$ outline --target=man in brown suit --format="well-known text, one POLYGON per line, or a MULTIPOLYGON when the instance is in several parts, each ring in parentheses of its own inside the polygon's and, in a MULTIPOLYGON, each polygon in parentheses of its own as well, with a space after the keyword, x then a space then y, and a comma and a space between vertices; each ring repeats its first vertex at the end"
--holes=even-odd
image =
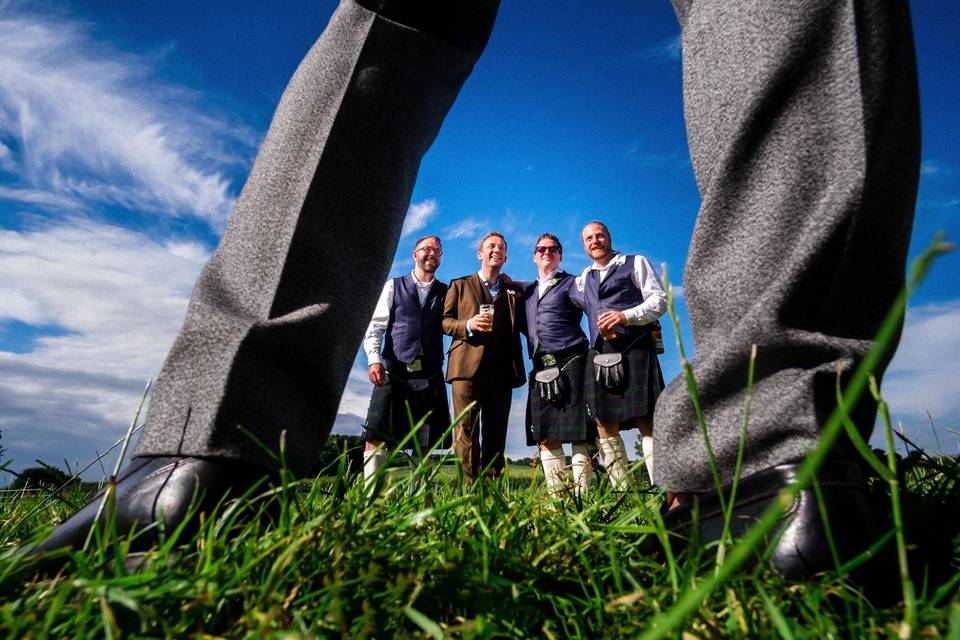
POLYGON ((506 433, 513 389, 526 383, 518 326, 516 320, 516 308, 524 287, 513 282, 501 269, 507 258, 507 244, 500 232, 491 231, 480 240, 477 256, 481 264, 479 272, 451 281, 446 297, 442 322, 443 331, 453 339, 448 355, 447 382, 451 384, 455 417, 459 416, 471 402, 477 402, 463 417, 456 428, 454 448, 461 461, 465 480, 471 485, 483 469, 493 477, 503 470, 506 433), (481 313, 481 305, 492 305, 493 313, 481 313))

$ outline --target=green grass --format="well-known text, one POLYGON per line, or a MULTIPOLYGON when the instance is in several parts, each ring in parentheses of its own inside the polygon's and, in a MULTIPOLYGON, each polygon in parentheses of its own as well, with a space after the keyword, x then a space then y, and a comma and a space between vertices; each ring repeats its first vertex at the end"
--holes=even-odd
MULTIPOLYGON (((705 547, 691 547, 665 560, 639 552, 645 538, 664 535, 657 512, 662 496, 639 485, 625 494, 613 494, 602 477, 596 491, 581 501, 570 491, 547 491, 538 472, 524 466, 511 467, 503 478, 464 490, 448 465, 420 469, 427 482, 411 494, 405 469, 387 471, 389 483, 372 503, 342 459, 335 475, 287 484, 260 498, 243 500, 240 508, 205 515, 197 535, 181 539, 173 531, 133 569, 127 569, 127 544, 111 544, 109 516, 86 550, 69 554, 66 568, 55 576, 34 576, 29 562, 11 553, 19 544, 41 536, 72 510, 66 503, 27 493, 0 498, 0 628, 9 638, 162 637, 229 638, 362 637, 681 637, 871 638, 943 637, 960 640, 960 556, 955 537, 960 517, 960 461, 917 453, 899 459, 892 451, 892 428, 870 373, 895 329, 909 294, 942 246, 936 243, 924 257, 880 335, 878 345, 839 396, 840 408, 824 426, 822 444, 807 457, 798 484, 784 490, 794 494, 810 481, 833 440, 849 426, 843 409, 869 388, 879 403, 889 450, 878 457, 862 443, 861 453, 876 475, 873 488, 892 509, 890 579, 901 601, 877 607, 850 582, 847 565, 802 583, 788 583, 775 574, 744 562, 762 551, 763 533, 774 527, 784 508, 779 499, 743 539, 705 547), (930 566, 910 565, 919 550, 935 560, 930 566), (262 516, 267 504, 278 507, 272 519, 262 516)), ((684 358, 684 370, 694 402, 698 399, 692 372, 684 358)), ((85 498, 73 493, 67 500, 76 504, 85 498)))
MULTIPOLYGON (((547 494, 539 479, 523 466, 504 479, 458 495, 451 492, 448 477, 438 476, 417 495, 408 495, 405 478, 397 478, 395 488, 368 504, 355 478, 337 477, 292 483, 280 492, 281 513, 274 522, 254 516, 258 502, 248 504, 247 517, 209 516, 197 536, 150 555, 137 570, 127 570, 111 546, 97 538, 89 551, 72 554, 65 570, 55 577, 31 578, 16 573, 23 561, 8 557, 0 560, 0 628, 10 637, 383 637, 387 636, 528 637, 630 637, 648 630, 713 571, 715 551, 682 552, 672 567, 637 552, 639 542, 651 529, 648 508, 658 505, 659 496, 635 492, 622 499, 602 486, 595 497, 578 506, 570 493, 547 494)), ((904 621, 901 606, 877 609, 841 576, 825 575, 805 584, 788 584, 772 573, 754 569, 736 573, 703 599, 678 628, 700 637, 751 635, 761 637, 894 637, 904 621)), ((917 589, 915 630, 943 636, 960 633, 960 605, 954 583, 943 589, 917 589)), ((51 503, 15 532, 11 528, 39 497, 26 496, 0 500, 0 541, 9 550, 30 535, 41 534, 70 509, 51 503)), ((903 493, 932 494, 931 488, 960 481, 956 460, 942 459, 915 464, 904 478, 903 493)), ((958 554, 950 556, 955 581, 958 554)))

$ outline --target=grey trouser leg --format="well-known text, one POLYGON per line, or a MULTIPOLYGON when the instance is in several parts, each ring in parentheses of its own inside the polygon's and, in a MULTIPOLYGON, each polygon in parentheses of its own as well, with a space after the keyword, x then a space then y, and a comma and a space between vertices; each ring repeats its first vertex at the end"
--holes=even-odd
MULTIPOLYGON (((428 33, 396 23, 349 0, 344 1, 289 83, 222 239, 196 284, 183 327, 160 373, 136 456, 177 455, 244 460, 267 467, 273 466, 262 450, 236 428, 239 424, 272 450, 278 450, 281 430, 286 430, 286 460, 291 471, 308 472, 334 421, 342 390, 392 259, 419 165, 459 90, 485 45, 496 11, 496 2, 471 3, 469 21, 443 23, 443 11, 432 13, 428 33)), ((386 15, 415 14, 422 5, 393 4, 402 7, 386 15)), ((385 2, 368 0, 363 4, 379 8, 385 2)))
MULTIPOLYGON (((738 445, 750 346, 758 344, 757 367, 743 474, 749 474, 803 454, 815 445, 821 428, 834 405, 835 368, 849 373, 863 356, 902 283, 918 180, 919 138, 917 84, 909 11, 905 0, 675 0, 682 27, 685 111, 691 155, 702 202, 686 266, 685 293, 695 341, 695 373, 711 439, 725 482, 730 480, 738 445)), ((674 491, 705 491, 713 487, 703 439, 682 380, 673 380, 657 403, 655 418, 658 482, 674 491)), ((863 402, 854 416, 861 431, 868 435, 874 423, 873 403, 863 402)))

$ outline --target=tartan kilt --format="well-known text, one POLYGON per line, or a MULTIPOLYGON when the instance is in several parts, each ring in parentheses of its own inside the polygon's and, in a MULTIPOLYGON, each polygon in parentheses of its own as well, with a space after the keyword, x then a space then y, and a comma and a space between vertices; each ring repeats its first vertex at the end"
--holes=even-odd
POLYGON ((619 422, 621 430, 635 428, 634 417, 652 416, 657 398, 664 387, 663 377, 652 339, 649 335, 633 340, 623 340, 624 344, 619 344, 622 340, 602 341, 599 353, 622 352, 625 371, 624 379, 617 387, 610 389, 596 379, 593 357, 599 352, 592 348, 588 354, 589 365, 585 377, 585 392, 587 411, 592 418, 607 422, 619 422))
POLYGON ((531 371, 529 378, 526 418, 526 438, 528 446, 535 446, 543 440, 558 440, 562 442, 575 442, 597 438, 596 424, 587 414, 584 402, 584 374, 588 360, 586 350, 577 357, 572 358, 561 364, 561 377, 564 394, 563 400, 559 402, 551 402, 542 397, 534 378, 536 371, 531 371))
MULTIPOLYGON (((385 386, 374 386, 362 435, 364 442, 371 438, 383 441, 388 446, 396 446, 410 431, 412 426, 407 411, 408 402, 414 425, 429 411, 433 411, 415 436, 421 449, 426 449, 434 444, 448 428, 451 422, 445 383, 441 371, 429 377, 430 384, 426 391, 416 392, 409 389, 405 383, 407 378, 395 375, 388 376, 385 386)), ((438 448, 445 449, 451 446, 452 436, 448 434, 438 448)), ((414 449, 414 442, 412 438, 405 444, 405 449, 414 449)))

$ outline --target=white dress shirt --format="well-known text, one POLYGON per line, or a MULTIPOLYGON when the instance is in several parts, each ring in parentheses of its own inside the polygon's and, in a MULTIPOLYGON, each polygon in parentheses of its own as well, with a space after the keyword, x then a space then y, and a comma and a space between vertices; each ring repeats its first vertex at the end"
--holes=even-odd
POLYGON ((542 298, 548 287, 548 283, 558 274, 563 272, 559 267, 557 269, 547 274, 542 278, 538 276, 537 280, 538 286, 538 299, 542 298))
MULTIPOLYGON (((480 278, 481 282, 487 289, 490 294, 491 299, 495 299, 500 290, 502 282, 502 277, 498 275, 497 281, 491 284, 486 278, 481 270, 477 272, 478 277, 480 278)), ((474 332, 469 318, 466 324, 466 329, 468 337, 473 337, 474 332)))
MULTIPOLYGON (((364 338, 363 343, 369 366, 382 363, 380 352, 382 347, 383 337, 387 329, 391 310, 393 306, 394 296, 394 286, 393 279, 389 279, 385 284, 382 290, 364 338)), ((424 304, 430 289, 436 281, 435 277, 427 282, 422 282, 416 278, 415 272, 411 272, 421 307, 424 304)))
MULTIPOLYGON (((624 313, 628 325, 642 325, 652 323, 665 313, 667 306, 666 295, 658 276, 653 266, 647 258, 641 255, 636 255, 634 261, 631 277, 634 284, 641 290, 644 300, 641 304, 631 308, 619 310, 624 313)), ((599 277, 601 284, 613 265, 624 265, 627 259, 627 255, 617 252, 604 268, 595 263, 584 269, 581 275, 576 278, 576 286, 580 292, 584 292, 587 276, 591 270, 599 271, 599 277)))

